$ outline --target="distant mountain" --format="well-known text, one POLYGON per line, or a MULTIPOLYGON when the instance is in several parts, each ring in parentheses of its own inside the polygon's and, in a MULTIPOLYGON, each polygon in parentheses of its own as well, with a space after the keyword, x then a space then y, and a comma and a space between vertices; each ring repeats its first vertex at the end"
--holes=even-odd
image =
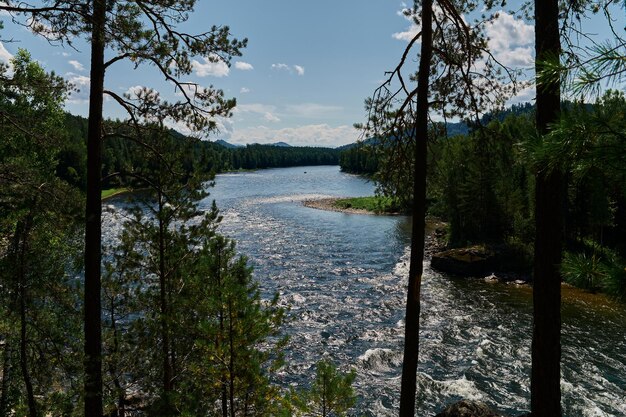
POLYGON ((270 146, 285 147, 292 147, 288 143, 280 141, 281 142, 277 142, 269 144, 270 146))
POLYGON ((449 122, 446 124, 446 128, 448 136, 449 137, 460 135, 466 135, 469 133, 469 129, 468 125, 464 122, 457 122, 455 123, 449 122))
POLYGON ((379 143, 379 140, 376 138, 369 138, 362 141, 357 142, 344 145, 334 148, 340 151, 346 150, 351 148, 357 145, 358 144, 371 145, 375 145, 379 143))
POLYGON ((232 144, 221 139, 217 140, 216 139, 215 143, 222 146, 226 148, 232 149, 242 147, 242 145, 238 145, 232 144))

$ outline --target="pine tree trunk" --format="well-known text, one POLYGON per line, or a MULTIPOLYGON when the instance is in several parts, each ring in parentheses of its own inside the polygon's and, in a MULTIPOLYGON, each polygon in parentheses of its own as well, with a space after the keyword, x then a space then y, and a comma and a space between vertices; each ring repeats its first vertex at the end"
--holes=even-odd
POLYGON ((2 377, 0 401, 0 417, 5 417, 9 415, 9 408, 8 404, 9 400, 9 396, 8 393, 10 385, 10 381, 12 372, 11 367, 12 353, 11 342, 10 337, 7 336, 4 341, 3 358, 2 377))
POLYGON ((234 362, 234 338, 233 315, 233 308, 232 301, 231 299, 228 300, 229 328, 229 349, 230 353, 229 358, 229 397, 230 417, 235 417, 234 396, 234 381, 235 377, 234 362))
MULTIPOLYGON (((559 270, 562 246, 562 210, 564 179, 561 172, 544 170, 540 168, 536 175, 535 206, 536 235, 535 242, 534 265, 533 302, 534 307, 533 322, 531 391, 531 409, 533 417, 556 417, 561 415, 560 398, 560 330, 561 326, 560 307, 560 292, 561 280, 559 270)), ((535 10, 536 62, 541 63, 542 60, 558 57, 560 50, 558 15, 558 0, 535 1, 535 10)), ((548 132, 548 125, 558 120, 560 108, 560 87, 558 83, 551 85, 538 85, 536 99, 537 110, 536 121, 538 132, 543 135, 548 132)), ((536 67, 537 73, 541 69, 536 67)))
MULTIPOLYGON (((221 264, 222 258, 221 247, 217 247, 217 254, 216 252, 217 259, 216 278, 218 294, 219 308, 218 314, 219 324, 219 331, 216 337, 216 350, 220 355, 220 349, 223 349, 223 341, 225 326, 224 326, 223 291, 221 276, 221 264)), ((227 380, 224 370, 220 368, 220 385, 222 417, 228 417, 228 403, 227 380)))
POLYGON ((430 67, 432 54, 432 0, 422 0, 422 24, 421 49, 418 79, 417 110, 415 125, 415 153, 412 216, 412 237, 405 320, 405 339, 401 387, 400 410, 400 417, 413 417, 415 413, 416 384, 419 348, 419 326, 421 285, 423 265, 425 234, 427 145, 428 135, 428 98, 430 67))
POLYGON ((173 379, 172 370, 170 359, 170 335, 168 323, 169 317, 169 307, 167 301, 167 282, 165 260, 165 235, 166 229, 164 224, 163 215, 164 205, 162 193, 159 191, 158 197, 159 247, 159 275, 160 297, 160 312, 162 347, 163 373, 163 384, 164 398, 169 409, 169 397, 172 390, 172 383, 173 379))
POLYGON ((37 407, 35 399, 31 376, 28 368, 27 345, 27 331, 26 290, 27 286, 26 279, 27 272, 26 262, 28 243, 28 237, 30 233, 32 215, 29 214, 25 221, 18 221, 16 228, 15 240, 16 244, 16 254, 18 263, 17 274, 18 295, 19 299, 20 329, 19 349, 20 355, 20 367, 24 384, 26 390, 28 410, 30 417, 37 417, 37 407))
POLYGON ((87 173, 85 245, 84 261, 85 265, 84 321, 85 343, 84 349, 85 357, 85 379, 84 383, 85 393, 85 417, 101 417, 103 413, 102 384, 102 370, 101 287, 101 196, 102 122, 105 67, 104 62, 104 50, 105 44, 104 33, 106 18, 106 0, 94 0, 93 5, 91 49, 90 94, 87 148, 87 173))

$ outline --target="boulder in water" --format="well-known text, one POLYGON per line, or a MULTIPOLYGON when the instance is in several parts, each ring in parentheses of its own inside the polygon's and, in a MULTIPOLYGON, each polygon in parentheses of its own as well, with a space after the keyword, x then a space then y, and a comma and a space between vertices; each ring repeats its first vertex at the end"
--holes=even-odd
POLYGON ((482 246, 473 246, 469 247, 452 249, 433 254, 431 260, 431 267, 436 270, 443 272, 464 276, 485 276, 492 272, 496 264, 496 256, 493 250, 482 246))
POLYGON ((476 401, 462 400, 449 406, 444 410, 436 415, 435 417, 501 417, 501 415, 495 412, 483 403, 476 401))

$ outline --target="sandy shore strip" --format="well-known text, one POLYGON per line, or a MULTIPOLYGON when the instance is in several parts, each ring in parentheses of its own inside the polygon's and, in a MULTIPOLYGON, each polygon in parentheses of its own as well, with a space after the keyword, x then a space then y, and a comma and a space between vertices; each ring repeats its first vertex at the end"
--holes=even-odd
POLYGON ((341 208, 334 205, 336 201, 342 199, 338 197, 332 197, 330 198, 326 198, 307 200, 303 200, 303 205, 307 207, 312 208, 323 210, 340 212, 350 214, 361 214, 376 215, 377 213, 370 211, 362 209, 348 208, 341 208))

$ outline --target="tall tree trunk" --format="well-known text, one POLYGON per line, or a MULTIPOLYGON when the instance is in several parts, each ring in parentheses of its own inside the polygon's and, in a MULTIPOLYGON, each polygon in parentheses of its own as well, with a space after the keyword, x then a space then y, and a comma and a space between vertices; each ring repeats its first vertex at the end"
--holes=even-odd
POLYGON ((159 191, 158 196, 159 248, 159 275, 160 297, 160 312, 162 347, 163 373, 163 383, 164 399, 169 407, 169 399, 172 389, 172 380, 173 382, 172 368, 170 360, 170 335, 168 323, 169 317, 169 311, 167 299, 167 274, 165 260, 165 236, 166 228, 164 222, 163 215, 164 205, 162 193, 159 191))
POLYGON ((122 386, 118 371, 116 361, 119 355, 119 334, 115 317, 115 304, 113 296, 111 299, 109 311, 111 323, 111 329, 113 333, 113 348, 110 354, 115 360, 109 361, 109 373, 117 394, 117 403, 116 417, 125 417, 125 409, 126 399, 125 390, 122 386))
POLYGON ((421 49, 418 78, 417 109, 414 133, 415 137, 414 174, 412 216, 412 234, 410 264, 408 282, 405 323, 405 338, 403 364, 401 384, 400 417, 413 417, 415 413, 416 384, 419 347, 419 325, 421 284, 423 267, 425 232, 426 196, 426 177, 428 126, 428 100, 429 80, 432 51, 432 0, 422 0, 422 21, 421 49))
POLYGON ((11 340, 9 336, 7 336, 4 341, 3 358, 1 391, 0 400, 0 417, 5 417, 9 415, 9 393, 10 381, 12 373, 11 365, 12 357, 12 353, 11 340))
POLYGON ((18 262, 17 275, 17 280, 19 303, 20 325, 20 337, 19 342, 20 362, 20 366, 22 377, 26 390, 28 408, 30 417, 37 417, 37 407, 35 399, 31 376, 28 368, 27 345, 27 322, 26 299, 27 295, 26 290, 27 286, 26 277, 27 273, 26 260, 28 248, 28 239, 30 232, 32 217, 30 213, 24 221, 19 221, 16 227, 15 241, 16 243, 16 254, 18 262))
POLYGON ((229 395, 230 417, 235 417, 234 396, 234 381, 235 377, 234 364, 234 340, 233 313, 233 309, 232 300, 229 296, 228 304, 229 324, 229 349, 230 353, 229 358, 229 395))
MULTIPOLYGON (((216 350, 220 355, 220 349, 223 349, 224 325, 223 292, 221 272, 222 249, 221 246, 217 246, 217 254, 216 252, 217 260, 216 277, 219 306, 218 316, 219 322, 219 331, 216 337, 216 350)), ((220 371, 220 382, 222 417, 228 417, 228 404, 227 379, 223 367, 220 371)))
MULTIPOLYGON (((562 173, 556 170, 549 170, 539 167, 536 177, 535 208, 536 233, 534 254, 533 315, 532 367, 531 382, 531 409, 533 417, 555 417, 561 415, 560 398, 560 335, 561 321, 560 312, 561 282, 559 270, 562 246, 562 208, 564 181, 562 173)), ((535 1, 536 70, 538 74, 541 70, 541 62, 547 59, 554 59, 560 55, 560 45, 557 0, 535 1)), ((537 83, 536 104, 536 123, 539 134, 545 135, 548 131, 548 125, 558 120, 560 109, 560 86, 558 82, 550 85, 537 83)))
POLYGON ((104 80, 105 72, 104 59, 106 11, 106 0, 94 0, 93 4, 92 21, 90 87, 90 96, 87 147, 87 185, 85 218, 86 220, 84 261, 85 269, 84 320, 85 343, 84 347, 85 359, 85 379, 84 383, 85 395, 85 417, 101 417, 103 413, 102 382, 102 364, 101 293, 101 195, 102 123, 104 80))

